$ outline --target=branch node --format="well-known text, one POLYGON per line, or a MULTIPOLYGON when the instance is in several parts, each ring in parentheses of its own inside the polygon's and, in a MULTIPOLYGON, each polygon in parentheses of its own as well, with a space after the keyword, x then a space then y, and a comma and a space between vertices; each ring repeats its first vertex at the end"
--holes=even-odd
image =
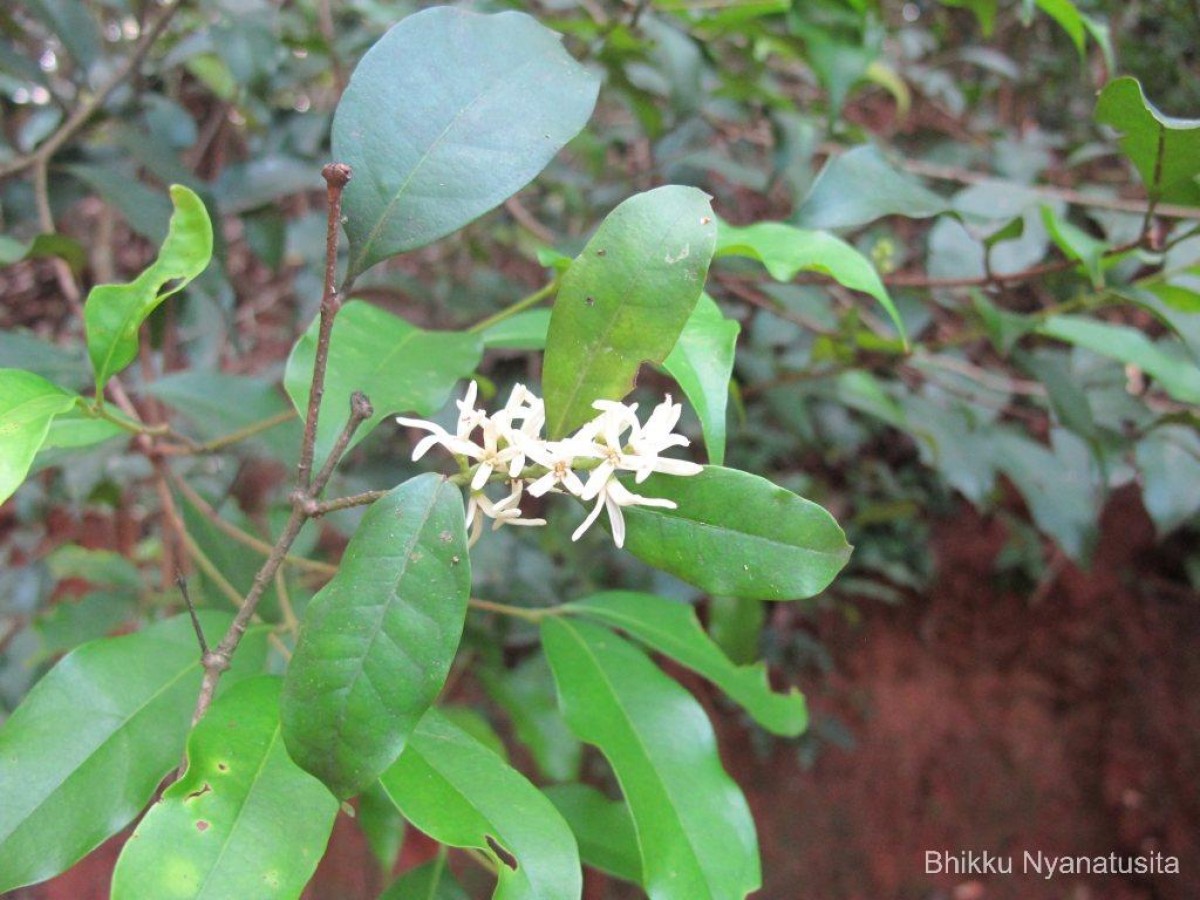
POLYGON ((352 170, 350 166, 344 163, 333 162, 325 165, 322 169, 322 176, 330 188, 344 188, 352 177, 352 170))

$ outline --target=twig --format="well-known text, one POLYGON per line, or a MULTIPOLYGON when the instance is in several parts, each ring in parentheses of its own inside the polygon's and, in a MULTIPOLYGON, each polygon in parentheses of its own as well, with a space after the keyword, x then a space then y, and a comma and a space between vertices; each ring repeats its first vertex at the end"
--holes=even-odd
POLYGON ((473 608, 527 620, 533 622, 537 622, 546 617, 562 615, 562 607, 549 607, 537 609, 524 608, 476 598, 470 598, 469 605, 473 608))
POLYGON ((371 490, 323 502, 313 501, 305 510, 306 514, 313 518, 319 518, 329 513, 358 506, 369 505, 384 496, 389 491, 381 490, 371 490))
POLYGON ((350 397, 350 415, 322 468, 313 480, 308 495, 308 499, 315 501, 319 498, 333 472, 345 453, 355 433, 361 424, 374 414, 374 409, 366 395, 357 390, 350 397))
POLYGON ((332 162, 323 168, 322 175, 326 182, 328 208, 326 246, 326 267, 316 350, 298 472, 299 489, 308 490, 311 485, 311 475, 320 407, 323 397, 330 342, 334 319, 341 305, 341 297, 336 285, 336 267, 342 193, 351 176, 350 166, 332 162))
POLYGON ((0 180, 18 173, 32 166, 43 166, 74 134, 80 130, 103 104, 111 93, 136 69, 181 6, 183 0, 178 0, 164 9, 142 37, 133 51, 117 68, 109 78, 95 93, 85 99, 51 136, 30 153, 16 158, 0 166, 0 180))
POLYGON ((176 577, 176 584, 185 602, 195 630, 202 656, 209 652, 209 648, 188 589, 187 579, 183 573, 179 572, 176 577))
POLYGON ((559 279, 555 278, 541 288, 515 302, 511 305, 476 323, 468 329, 469 332, 478 333, 483 331, 506 319, 535 305, 554 293, 559 285, 559 279))

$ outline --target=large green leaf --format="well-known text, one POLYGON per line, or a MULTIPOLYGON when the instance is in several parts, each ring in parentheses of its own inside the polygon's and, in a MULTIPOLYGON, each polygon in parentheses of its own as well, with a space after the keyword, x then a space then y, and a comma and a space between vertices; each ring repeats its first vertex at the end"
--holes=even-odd
POLYGON ((641 362, 662 363, 673 349, 702 291, 716 238, 716 225, 707 194, 694 188, 669 185, 628 198, 609 214, 581 253, 564 274, 550 323, 543 377, 549 437, 558 439, 593 417, 592 401, 599 399, 619 399, 630 393, 641 362))
POLYGON ((553 616, 542 623, 542 640, 557 683, 561 704, 569 725, 581 739, 597 746, 611 764, 633 816, 642 860, 642 883, 652 900, 731 900, 743 897, 760 886, 760 872, 754 824, 742 793, 721 767, 713 730, 697 701, 682 687, 658 670, 644 654, 605 628, 553 616))
MULTIPOLYGON (((473 373, 482 355, 481 337, 471 333, 425 331, 409 324, 404 319, 362 301, 350 301, 338 313, 331 338, 327 373, 318 424, 316 459, 326 457, 349 416, 351 393, 362 390, 372 402, 375 414, 359 427, 352 442, 352 447, 389 414, 412 411, 427 417, 445 404, 457 380, 473 373)), ((285 388, 302 417, 306 412, 317 343, 318 321, 314 321, 292 350, 284 377, 285 388)))
POLYGON ((809 721, 804 696, 794 688, 784 695, 771 692, 764 665, 737 666, 727 658, 704 631, 691 606, 650 594, 610 590, 566 605, 565 609, 621 629, 648 646, 707 678, 747 711, 755 720, 772 733, 791 737, 802 733, 809 721))
POLYGON ((180 185, 173 185, 170 190, 174 209, 167 236, 154 263, 131 283, 97 285, 88 295, 84 312, 88 349, 95 371, 96 387, 98 395, 111 376, 129 364, 137 354, 139 328, 148 316, 166 299, 184 287, 206 268, 212 256, 213 240, 212 226, 203 203, 193 191, 180 185))
POLYGON ((351 278, 382 259, 426 244, 467 224, 525 186, 589 120, 598 92, 598 80, 563 49, 558 36, 521 12, 486 15, 440 6, 406 17, 375 44, 358 65, 338 106, 332 132, 334 158, 351 166, 354 174, 343 196, 351 248, 349 271, 351 278))
POLYGON ((462 635, 471 582, 462 498, 458 488, 439 475, 427 474, 408 480, 371 505, 344 554, 339 571, 308 605, 301 634, 287 673, 281 705, 284 738, 289 752, 300 766, 320 778, 338 797, 351 797, 372 783, 399 755, 413 728, 442 688, 462 635))
POLYGON ((1168 349, 1169 344, 1155 343, 1142 332, 1132 327, 1107 323, 1081 316, 1059 315, 1044 320, 1036 329, 1036 333, 1083 347, 1126 364, 1133 364, 1154 377, 1171 396, 1185 403, 1200 403, 1200 370, 1181 344, 1174 353, 1168 349))
POLYGON ((498 900, 567 900, 581 896, 582 882, 578 852, 572 833, 552 804, 524 777, 483 744, 452 723, 436 709, 430 709, 417 727, 399 759, 382 775, 381 782, 398 807, 415 827, 448 846, 477 848, 497 860, 498 880, 494 896, 498 900))
MULTIPOLYGON (((184 615, 150 626, 139 633, 91 642, 68 654, 37 684, 0 730, 0 782, 4 787, 4 799, 0 806, 0 892, 48 878, 61 872, 130 822, 150 799, 159 781, 180 759, 202 675, 199 649, 189 616, 184 615)), ((266 637, 260 632, 242 643, 234 667, 221 681, 223 688, 262 668, 266 637)), ((231 621, 228 615, 200 610, 200 622, 210 637, 219 636, 231 621)))
POLYGON ((781 222, 761 222, 745 227, 734 227, 721 222, 715 257, 736 256, 753 258, 762 263, 772 278, 782 282, 789 281, 802 271, 814 271, 828 275, 844 286, 868 294, 877 300, 893 322, 901 339, 907 340, 903 321, 872 264, 851 245, 828 232, 799 229, 781 222))
POLYGON ((479 668, 476 674, 485 689, 494 701, 502 707, 511 719, 516 738, 528 747, 538 768, 551 781, 564 781, 578 778, 582 752, 581 744, 570 732, 558 711, 552 677, 543 655, 537 654, 510 669, 479 668))
POLYGON ((710 463, 721 465, 724 461, 726 438, 726 416, 730 380, 735 359, 736 341, 741 326, 735 321, 725 318, 716 304, 707 294, 702 294, 679 339, 664 363, 664 367, 679 384, 695 409, 700 420, 710 463))
POLYGON ((1200 207, 1200 120, 1175 118, 1165 115, 1146 99, 1139 80, 1127 76, 1113 80, 1101 91, 1095 112, 1096 120, 1121 132, 1120 147, 1136 167, 1152 199, 1200 207))
POLYGON ((339 805, 326 788, 289 759, 280 736, 279 709, 280 679, 269 675, 242 681, 215 702, 188 739, 187 770, 149 811, 124 847, 114 872, 110 896, 116 900, 205 898, 298 897, 323 854, 339 805))
POLYGON ((636 884, 641 882, 641 861, 635 828, 627 805, 622 801, 611 800, 595 788, 580 783, 566 783, 548 786, 542 790, 567 821, 578 841, 581 859, 585 864, 636 884))
POLYGON ((448 867, 443 853, 433 860, 409 870, 380 895, 379 900, 469 900, 468 896, 455 879, 448 867))
POLYGON ((45 440, 54 417, 71 409, 76 404, 76 396, 60 388, 38 375, 20 369, 0 369, 0 503, 6 501, 24 481, 35 456, 45 440))
POLYGON ((948 207, 947 202, 910 176, 894 168, 873 144, 853 148, 828 160, 793 217, 794 224, 802 228, 819 229, 856 228, 888 215, 902 215, 912 218, 927 218, 944 212, 948 207))
POLYGON ((673 500, 677 509, 631 506, 624 510, 627 526, 625 548, 651 565, 668 572, 712 594, 764 600, 804 599, 822 591, 848 560, 851 550, 840 527, 825 509, 753 474, 707 465, 699 475, 685 477, 653 475, 637 488, 642 495, 673 500))

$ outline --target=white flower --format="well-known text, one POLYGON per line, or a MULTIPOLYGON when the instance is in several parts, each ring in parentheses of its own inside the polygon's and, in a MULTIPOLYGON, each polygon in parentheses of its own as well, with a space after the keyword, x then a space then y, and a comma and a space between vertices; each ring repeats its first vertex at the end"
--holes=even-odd
POLYGON ((518 505, 524 492, 524 482, 518 479, 510 481, 510 494, 498 501, 492 501, 482 490, 472 491, 469 497, 466 514, 466 525, 472 528, 469 544, 473 545, 478 538, 482 529, 484 517, 493 519, 492 530, 497 530, 503 525, 526 526, 544 526, 547 520, 539 518, 524 518, 518 505))
POLYGON ((595 506, 572 536, 572 541, 577 541, 596 520, 602 507, 607 510, 614 543, 619 548, 623 547, 625 536, 625 523, 622 507, 638 505, 674 509, 677 505, 673 501, 660 498, 650 498, 632 493, 613 477, 606 482, 599 492, 595 506))
POLYGON ((659 457, 663 451, 672 447, 687 447, 691 442, 684 436, 672 432, 682 413, 682 405, 673 403, 669 394, 666 399, 654 409, 646 423, 635 430, 629 441, 629 453, 624 455, 622 468, 636 472, 635 481, 640 484, 653 472, 682 476, 698 474, 704 469, 700 465, 690 461, 659 457))
POLYGON ((561 484, 569 493, 581 497, 586 487, 572 468, 576 457, 588 449, 586 445, 571 439, 558 442, 549 442, 543 441, 539 443, 528 441, 524 443, 524 453, 535 463, 546 468, 547 472, 532 482, 529 487, 529 494, 538 498, 561 484))
POLYGON ((586 501, 596 497, 617 468, 629 468, 631 461, 624 452, 623 435, 628 431, 637 431, 639 425, 636 415, 637 404, 628 405, 613 401, 597 400, 592 406, 602 412, 598 417, 585 425, 577 432, 574 439, 584 445, 579 454, 603 460, 592 471, 580 497, 586 501))
POLYGON ((511 478, 517 478, 526 465, 525 449, 536 442, 541 442, 541 431, 545 422, 545 411, 543 401, 531 392, 521 383, 514 386, 504 409, 495 417, 501 421, 502 434, 506 441, 514 450, 510 461, 508 473, 511 478), (521 423, 519 429, 513 426, 519 419, 521 423))

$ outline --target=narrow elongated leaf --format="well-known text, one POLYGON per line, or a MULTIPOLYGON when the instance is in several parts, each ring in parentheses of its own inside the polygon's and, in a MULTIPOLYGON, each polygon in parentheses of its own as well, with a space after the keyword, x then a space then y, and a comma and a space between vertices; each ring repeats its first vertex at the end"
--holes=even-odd
POLYGON ((735 359, 736 343, 740 325, 735 321, 725 318, 716 304, 707 294, 702 294, 674 348, 664 362, 664 367, 679 384, 700 418, 709 460, 712 464, 723 464, 726 444, 726 417, 730 380, 735 359))
POLYGON ((322 855, 338 810, 338 802, 320 782, 297 767, 287 754, 280 736, 279 711, 280 678, 262 675, 239 683, 214 704, 188 739, 187 770, 149 811, 124 847, 114 872, 110 895, 114 900, 150 898, 199 898, 298 897, 322 855))
POLYGON ((344 195, 350 249, 350 277, 389 256, 424 245, 459 228, 488 211, 527 184, 586 123, 596 102, 599 81, 564 50, 557 35, 521 12, 487 15, 441 6, 407 16, 374 45, 358 65, 337 108, 332 135, 334 158, 351 165, 354 175, 344 195))
POLYGON ((848 560, 851 550, 840 527, 825 509, 753 474, 707 465, 701 474, 685 477, 654 475, 635 489, 643 495, 673 500, 677 509, 631 506, 624 510, 627 526, 625 549, 647 562, 713 594, 764 600, 804 599, 822 591, 848 560))
POLYGON ((739 789, 721 767, 713 731, 701 707, 689 693, 655 667, 643 653, 601 626, 555 617, 542 622, 542 640, 556 680, 564 715, 578 737, 598 747, 614 769, 634 820, 642 863, 642 884, 653 900, 734 900, 758 888, 761 879, 753 819, 739 789))
POLYGON ((1185 403, 1200 403, 1200 368, 1188 357, 1182 345, 1174 355, 1138 330, 1128 326, 1116 325, 1080 316, 1060 315, 1045 319, 1036 329, 1037 333, 1086 348, 1094 352, 1138 367, 1154 377, 1171 396, 1185 403))
POLYGON ((551 781, 564 781, 578 778, 583 748, 570 732, 558 711, 552 678, 543 655, 534 655, 509 671, 481 667, 476 673, 491 698, 502 707, 511 719, 516 738, 528 747, 540 771, 551 781))
POLYGON ((910 176, 894 168, 874 145, 864 145, 849 150, 828 160, 795 214, 793 223, 801 228, 818 229, 852 228, 867 224, 884 216, 899 214, 912 218, 927 218, 944 212, 948 207, 947 202, 910 176))
MULTIPOLYGON (((161 778, 179 761, 202 676, 199 651, 189 617, 184 615, 151 626, 139 633, 87 643, 66 656, 41 679, 0 730, 0 782, 4 787, 4 802, 0 804, 0 892, 50 877, 64 870, 132 820, 150 798, 161 778)), ((223 688, 262 668, 266 637, 260 633, 243 641, 233 667, 222 679, 223 688)), ((228 615, 200 610, 201 627, 214 640, 231 622, 228 615)))
MULTIPOLYGON (((473 373, 480 360, 483 346, 478 334, 424 331, 401 318, 362 301, 350 301, 338 312, 331 339, 325 389, 318 424, 316 457, 319 461, 327 455, 348 418, 351 393, 362 390, 372 402, 374 414, 357 429, 351 447, 372 431, 389 413, 414 412, 427 417, 445 404, 457 380, 473 373)), ((316 349, 318 324, 315 320, 294 347, 287 364, 284 380, 285 387, 302 418, 306 411, 316 349)))
POLYGON ((609 591, 568 604, 566 609, 621 629, 648 646, 707 678, 747 711, 755 720, 772 733, 791 737, 802 733, 809 721, 803 694, 794 688, 784 695, 771 692, 764 665, 737 666, 727 658, 704 631, 691 606, 649 594, 623 591, 609 591))
POLYGON ((827 232, 798 229, 781 222, 760 222, 746 227, 734 227, 721 222, 715 256, 741 256, 759 260, 776 281, 787 282, 803 271, 813 271, 826 274, 844 286, 868 294, 877 300, 889 316, 902 340, 907 341, 904 323, 872 264, 851 245, 827 232))
POLYGON ((622 801, 610 800, 596 789, 583 784, 568 783, 549 786, 542 791, 557 808, 572 829, 579 844, 581 858, 584 863, 614 876, 637 884, 641 882, 641 861, 635 828, 627 805, 622 801))
POLYGON ((632 389, 641 362, 661 363, 670 354, 701 294, 716 240, 716 225, 707 194, 694 188, 669 185, 628 198, 609 215, 563 276, 549 328, 543 377, 549 437, 558 439, 594 416, 591 404, 596 399, 621 399, 632 389))
POLYGON ((442 843, 456 847, 475 847, 497 860, 498 881, 494 895, 495 900, 567 900, 581 896, 582 882, 578 852, 572 833, 555 808, 528 780, 485 746, 446 719, 434 708, 419 723, 402 755, 381 777, 383 786, 404 815, 416 827, 442 843))
POLYGON ((213 241, 212 226, 203 203, 193 191, 180 185, 173 185, 170 190, 174 209, 167 236, 154 263, 131 283, 98 285, 89 292, 84 311, 88 350, 95 372, 97 394, 101 393, 109 378, 129 364, 136 357, 140 325, 163 301, 184 287, 207 267, 212 255, 213 241))
POLYGON ((1098 123, 1109 125, 1121 133, 1120 147, 1133 163, 1141 176, 1150 197, 1159 200, 1200 207, 1200 125, 1200 120, 1176 118, 1164 115, 1146 97, 1138 79, 1126 76, 1110 81, 1101 92, 1095 112, 1098 123))
POLYGON ((441 689, 461 638, 471 582, 462 499, 458 489, 439 475, 427 474, 409 480, 372 504, 347 548, 338 573, 309 604, 299 639, 287 673, 281 704, 284 740, 293 758, 304 769, 319 777, 338 797, 351 797, 372 783, 398 757, 414 727, 441 689))
POLYGON ((5 502, 25 479, 35 456, 45 440, 54 417, 72 408, 78 398, 38 375, 20 369, 0 369, 0 503, 5 502))

